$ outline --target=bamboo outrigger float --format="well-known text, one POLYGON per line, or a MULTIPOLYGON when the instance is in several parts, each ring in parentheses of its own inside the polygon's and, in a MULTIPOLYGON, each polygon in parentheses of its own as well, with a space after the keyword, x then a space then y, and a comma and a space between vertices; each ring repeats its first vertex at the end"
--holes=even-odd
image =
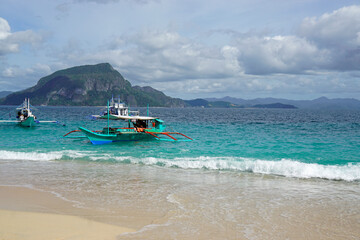
POLYGON ((110 127, 109 124, 110 116, 108 113, 108 126, 99 131, 92 131, 87 129, 83 127, 79 127, 79 130, 73 130, 63 136, 66 137, 75 132, 80 132, 84 134, 90 140, 92 144, 102 144, 114 142, 130 141, 151 140, 174 141, 193 141, 193 139, 181 133, 177 132, 173 132, 165 131, 165 127, 164 122, 160 119, 155 117, 143 116, 118 116, 118 119, 124 120, 128 122, 128 127, 110 127))

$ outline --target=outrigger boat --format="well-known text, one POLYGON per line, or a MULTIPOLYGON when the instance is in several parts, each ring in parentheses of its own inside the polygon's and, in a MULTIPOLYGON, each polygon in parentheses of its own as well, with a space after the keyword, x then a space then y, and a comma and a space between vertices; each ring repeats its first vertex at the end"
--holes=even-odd
POLYGON ((30 100, 29 98, 25 98, 25 99, 22 105, 20 105, 17 109, 16 107, 17 112, 17 116, 16 117, 18 120, 20 125, 27 127, 30 127, 35 125, 35 121, 36 117, 32 112, 30 108, 30 100))
POLYGON ((99 119, 107 119, 109 115, 109 118, 111 120, 119 120, 124 116, 137 116, 139 115, 139 111, 130 111, 128 106, 126 106, 126 104, 121 102, 120 97, 117 99, 112 98, 109 105, 109 109, 104 111, 101 115, 92 115, 92 117, 99 119))
POLYGON ((32 112, 30 107, 32 107, 30 104, 30 100, 29 98, 25 98, 24 102, 19 106, 16 109, 16 119, 18 120, 0 120, 0 122, 5 123, 17 123, 21 126, 26 127, 32 127, 36 125, 38 123, 57 123, 57 121, 38 121, 36 117, 32 112))
POLYGON ((84 134, 90 140, 92 144, 102 144, 114 142, 130 141, 151 140, 176 141, 193 141, 193 139, 181 133, 177 132, 170 132, 165 130, 166 128, 164 122, 160 119, 156 117, 144 116, 119 116, 119 120, 120 119, 127 121, 128 125, 127 127, 109 127, 109 120, 110 118, 108 114, 108 126, 99 131, 92 131, 87 129, 83 127, 79 127, 79 129, 71 131, 64 135, 64 137, 71 137, 69 135, 75 132, 80 132, 84 134))

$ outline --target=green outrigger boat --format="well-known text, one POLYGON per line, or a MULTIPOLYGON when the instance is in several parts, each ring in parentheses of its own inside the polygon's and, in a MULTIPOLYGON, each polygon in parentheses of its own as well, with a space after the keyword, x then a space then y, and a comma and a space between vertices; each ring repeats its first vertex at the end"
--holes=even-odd
POLYGON ((78 130, 71 131, 64 135, 64 137, 69 137, 69 135, 75 132, 81 132, 90 140, 92 144, 104 144, 113 142, 134 141, 151 140, 174 141, 193 141, 193 139, 181 133, 172 131, 166 131, 166 127, 163 121, 157 117, 143 116, 118 116, 116 120, 124 120, 128 122, 127 127, 110 127, 109 124, 110 116, 108 113, 108 126, 99 131, 93 131, 80 126, 78 130))
POLYGON ((0 122, 5 123, 18 123, 20 126, 25 127, 31 127, 35 126, 37 122, 36 120, 36 116, 34 115, 33 114, 30 108, 30 100, 29 98, 25 98, 24 103, 19 106, 16 109, 16 120, 1 120, 0 122))

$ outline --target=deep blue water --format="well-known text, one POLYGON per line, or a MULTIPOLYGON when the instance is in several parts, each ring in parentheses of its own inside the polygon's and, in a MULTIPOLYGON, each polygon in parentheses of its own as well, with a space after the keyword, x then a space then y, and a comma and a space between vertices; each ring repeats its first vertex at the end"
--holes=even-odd
MULTIPOLYGON (((41 124, 34 128, 25 128, 9 123, 0 123, 0 159, 58 161, 82 161, 115 162, 130 164, 141 164, 190 169, 211 169, 229 171, 243 171, 256 173, 281 175, 289 177, 312 178, 320 178, 353 181, 360 181, 360 111, 321 111, 277 109, 228 109, 176 108, 150 108, 150 115, 158 117, 165 121, 168 129, 178 131, 196 140, 192 142, 173 142, 157 141, 116 143, 105 145, 92 145, 87 139, 66 139, 62 137, 66 133, 79 127, 84 126, 92 130, 99 130, 107 124, 107 120, 92 120, 89 116, 93 114, 99 114, 102 108, 98 107, 36 107, 34 114, 41 120, 57 120, 60 124, 41 124)), ((14 118, 14 106, 0 106, 0 119, 9 119, 9 114, 14 118)), ((120 126, 123 122, 111 121, 111 125, 120 126)), ((140 108, 141 114, 146 114, 146 108, 140 108)))

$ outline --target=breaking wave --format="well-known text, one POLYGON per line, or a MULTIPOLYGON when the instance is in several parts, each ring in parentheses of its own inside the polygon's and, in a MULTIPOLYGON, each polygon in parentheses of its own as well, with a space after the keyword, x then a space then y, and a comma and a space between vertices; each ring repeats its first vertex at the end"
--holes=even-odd
POLYGON ((114 156, 110 154, 104 154, 88 151, 69 151, 56 151, 44 153, 40 152, 24 152, 0 151, 0 161, 9 160, 23 160, 42 161, 65 160, 84 160, 102 162, 116 162, 137 164, 163 166, 164 167, 173 167, 185 169, 198 169, 221 170, 226 170, 257 173, 260 174, 279 175, 287 177, 304 178, 319 178, 333 180, 356 181, 360 180, 360 163, 350 163, 346 165, 324 165, 313 163, 304 163, 299 161, 288 159, 283 159, 278 161, 257 159, 238 157, 216 157, 202 156, 193 158, 189 157, 169 159, 149 157, 139 158, 131 156, 114 156))
POLYGON ((0 150, 0 161, 3 160, 19 160, 40 161, 48 161, 64 159, 77 159, 82 158, 87 156, 87 152, 70 151, 64 151, 42 152, 18 152, 2 150, 1 152, 0 150))

